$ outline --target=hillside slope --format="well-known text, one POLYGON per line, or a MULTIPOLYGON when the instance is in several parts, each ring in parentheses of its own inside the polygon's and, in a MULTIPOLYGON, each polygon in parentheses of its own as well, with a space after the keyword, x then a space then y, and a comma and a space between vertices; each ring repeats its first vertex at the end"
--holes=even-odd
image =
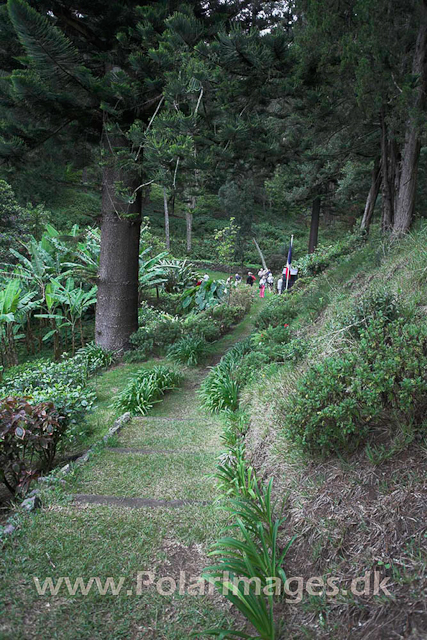
MULTIPOLYGON (((297 535, 286 560, 286 576, 299 577, 305 582, 312 576, 336 577, 340 592, 337 596, 313 595, 303 592, 301 601, 284 603, 281 613, 290 638, 376 639, 383 638, 426 638, 427 616, 425 601, 426 523, 426 413, 427 354, 425 338, 427 303, 427 229, 425 225, 399 244, 387 245, 376 235, 367 244, 305 283, 290 296, 280 318, 274 300, 263 314, 259 335, 264 336, 281 322, 288 323, 292 338, 285 361, 266 365, 257 375, 257 380, 244 389, 241 406, 250 418, 245 440, 248 460, 265 479, 274 477, 274 493, 279 503, 285 500, 286 526, 282 533, 284 544, 293 535, 297 535), (341 428, 336 414, 349 399, 342 400, 339 391, 348 358, 353 357, 354 374, 344 380, 344 386, 353 384, 362 365, 367 336, 378 314, 381 324, 388 312, 393 323, 399 323, 400 331, 419 330, 417 353, 400 348, 387 336, 370 364, 371 371, 377 363, 385 378, 392 375, 388 354, 408 370, 412 356, 419 368, 413 375, 414 386, 408 392, 408 409, 393 404, 393 397, 375 389, 375 378, 364 386, 352 412, 343 415, 341 428), (365 416, 363 402, 372 387, 372 414, 377 396, 384 395, 381 413, 365 416), (351 580, 367 576, 366 586, 359 581, 356 594, 350 591, 351 580), (360 441, 354 442, 354 432, 346 425, 351 423, 357 430, 360 441), (325 389, 330 386, 329 407, 325 401, 325 389), (386 590, 373 588, 385 579, 386 590), (317 409, 310 413, 310 400, 317 409), (337 374, 332 365, 342 367, 337 374), (339 434, 332 431, 338 425, 339 434)), ((396 374, 393 393, 405 383, 396 374)), ((292 588, 298 589, 298 580, 292 588)))

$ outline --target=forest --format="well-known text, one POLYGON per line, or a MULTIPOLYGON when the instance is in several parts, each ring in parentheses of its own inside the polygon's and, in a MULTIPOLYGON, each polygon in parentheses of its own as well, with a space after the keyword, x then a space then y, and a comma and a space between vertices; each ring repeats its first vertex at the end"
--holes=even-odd
POLYGON ((427 0, 386 0, 7 0, 0 3, 0 457, 1 632, 5 638, 158 638, 173 640, 202 637, 263 639, 421 639, 427 627, 425 592, 426 541, 427 277, 427 0))

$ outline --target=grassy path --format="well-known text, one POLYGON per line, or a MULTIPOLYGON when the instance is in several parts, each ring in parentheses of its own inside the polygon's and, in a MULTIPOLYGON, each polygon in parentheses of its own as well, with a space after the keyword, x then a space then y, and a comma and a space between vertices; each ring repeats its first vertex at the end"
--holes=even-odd
MULTIPOLYGON (((52 502, 40 512, 26 516, 26 521, 15 537, 7 542, 2 554, 3 592, 0 614, 0 638, 17 640, 34 638, 106 640, 154 638, 169 640, 187 639, 192 632, 225 623, 230 611, 225 600, 215 594, 189 595, 188 586, 208 563, 206 552, 211 543, 217 540, 225 523, 225 515, 214 506, 216 496, 215 483, 211 476, 221 449, 221 420, 206 413, 200 405, 197 390, 207 369, 186 369, 184 386, 169 395, 146 417, 133 419, 113 442, 74 474, 52 502), (38 595, 34 583, 34 576, 42 583, 48 577, 68 577, 72 586, 79 577, 86 585, 91 577, 99 578, 103 586, 109 576, 122 585, 119 593, 101 595, 95 583, 87 595, 69 593, 64 583, 56 595, 38 595), (153 572, 156 586, 137 586, 137 572, 153 572), (173 580, 177 583, 176 591, 168 594, 173 588, 173 580), (178 589, 180 577, 182 594, 178 589)), ((235 330, 217 343, 217 359, 235 342, 249 333, 261 302, 257 300, 251 312, 235 330)), ((119 385, 120 377, 116 371, 103 375, 102 387, 106 395, 109 374, 119 385)), ((130 372, 123 366, 123 377, 126 381, 130 372)))

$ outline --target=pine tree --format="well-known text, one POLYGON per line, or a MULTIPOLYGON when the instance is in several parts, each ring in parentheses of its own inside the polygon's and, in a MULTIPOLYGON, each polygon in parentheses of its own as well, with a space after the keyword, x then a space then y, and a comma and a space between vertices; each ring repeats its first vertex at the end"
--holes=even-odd
MULTIPOLYGON (((22 157, 71 125, 75 127, 75 136, 82 136, 100 146, 102 174, 101 249, 95 333, 96 342, 107 349, 121 350, 126 347, 129 336, 137 327, 139 237, 141 220, 141 192, 145 179, 143 145, 134 142, 135 129, 148 126, 162 100, 165 70, 162 66, 163 35, 167 29, 167 18, 173 15, 180 3, 166 0, 154 1, 122 1, 107 3, 100 0, 76 0, 70 7, 57 0, 8 0, 9 19, 3 10, 0 17, 9 36, 13 26, 22 48, 16 64, 15 53, 19 48, 14 41, 9 53, 3 50, 2 68, 11 75, 1 80, 1 107, 4 118, 0 154, 11 161, 22 157)), ((212 25, 219 20, 229 20, 238 14, 241 2, 229 3, 225 6, 218 0, 210 2, 188 2, 188 11, 193 14, 193 22, 202 27, 197 33, 198 38, 202 37, 204 23, 212 25)))

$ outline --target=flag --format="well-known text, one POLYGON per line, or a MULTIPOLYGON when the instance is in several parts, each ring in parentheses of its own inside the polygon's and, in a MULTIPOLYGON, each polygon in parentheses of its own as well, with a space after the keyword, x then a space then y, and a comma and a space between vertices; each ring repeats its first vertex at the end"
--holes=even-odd
POLYGON ((289 281, 290 275, 290 267, 292 260, 293 237, 293 235, 292 234, 289 250, 288 253, 287 262, 285 267, 283 271, 283 275, 286 279, 286 291, 288 288, 289 281))

